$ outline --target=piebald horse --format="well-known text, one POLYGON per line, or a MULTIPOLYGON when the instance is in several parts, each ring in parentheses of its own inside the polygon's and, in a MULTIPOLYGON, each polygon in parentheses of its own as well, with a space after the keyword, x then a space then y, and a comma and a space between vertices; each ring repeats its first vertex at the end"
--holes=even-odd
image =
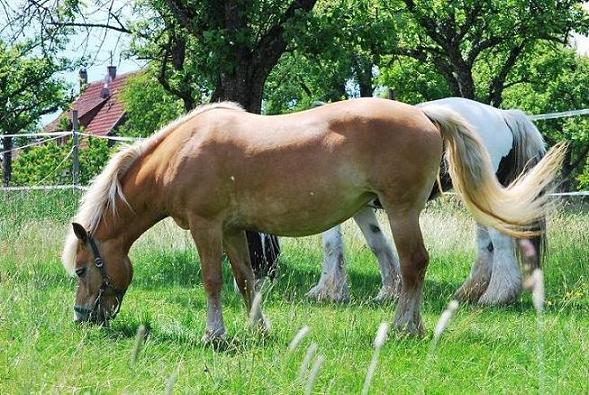
POLYGON ((420 309, 423 281, 428 260, 419 225, 419 216, 429 195, 441 161, 444 141, 448 149, 452 180, 463 201, 479 222, 518 237, 528 237, 535 233, 527 227, 544 216, 550 200, 545 192, 562 161, 564 149, 559 147, 544 157, 534 169, 508 188, 503 188, 496 180, 488 154, 468 124, 455 112, 436 106, 416 107, 384 99, 355 99, 289 115, 263 116, 247 113, 233 103, 220 103, 201 107, 179 119, 144 141, 136 143, 114 155, 83 197, 71 231, 66 240, 62 257, 65 268, 79 277, 73 313, 76 321, 104 322, 115 317, 134 274, 128 253, 134 241, 160 220, 169 216, 181 227, 190 230, 198 251, 207 303, 207 322, 203 341, 208 342, 222 339, 225 333, 220 295, 222 254, 225 250, 254 326, 264 330, 267 326, 259 304, 254 302, 256 290, 245 234, 249 230, 285 236, 303 236, 322 232, 352 216, 377 197, 388 216, 400 260, 402 287, 393 323, 400 330, 415 334, 423 331, 420 309))
MULTIPOLYGON (((455 111, 465 118, 476 132, 490 155, 493 168, 501 185, 507 186, 517 178, 521 173, 530 168, 545 155, 545 144, 541 135, 536 127, 523 112, 516 110, 502 110, 474 101, 462 98, 448 98, 420 104, 419 106, 435 105, 455 111)), ((457 298, 487 305, 505 304, 513 301, 522 291, 522 277, 515 244, 512 238, 491 227, 478 224, 476 231, 477 255, 469 277, 455 294, 457 298)), ((353 218, 361 230, 369 247, 377 258, 381 274, 382 286, 376 299, 380 300, 391 299, 397 296, 399 285, 399 262, 391 244, 383 234, 373 209, 367 207, 358 212, 353 218)), ((319 300, 346 301, 349 296, 345 267, 344 250, 340 227, 339 225, 323 233, 324 258, 321 277, 317 285, 309 291, 308 296, 319 300)), ((536 266, 540 266, 544 245, 544 233, 532 239, 537 251, 536 266)), ((451 181, 442 165, 440 172, 443 190, 451 189, 451 181)), ((430 198, 439 196, 439 186, 434 184, 430 198)), ((538 226, 543 227, 545 222, 539 221, 538 226)))

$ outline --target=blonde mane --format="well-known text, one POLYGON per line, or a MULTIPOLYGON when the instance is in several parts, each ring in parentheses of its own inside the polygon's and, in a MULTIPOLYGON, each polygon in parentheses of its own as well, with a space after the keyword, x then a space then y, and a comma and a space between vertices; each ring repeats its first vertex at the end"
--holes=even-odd
MULTIPOLYGON (((87 192, 81 197, 79 209, 73 220, 81 224, 91 233, 95 232, 104 215, 109 209, 115 216, 117 198, 127 204, 120 181, 135 162, 139 158, 146 152, 151 150, 159 144, 178 127, 191 120, 198 115, 211 110, 224 109, 244 111, 239 104, 231 102, 222 102, 200 106, 172 122, 155 133, 148 138, 124 147, 111 158, 102 172, 94 178, 87 192)), ((75 270, 75 258, 78 240, 71 229, 67 235, 62 256, 62 264, 70 274, 75 270)))

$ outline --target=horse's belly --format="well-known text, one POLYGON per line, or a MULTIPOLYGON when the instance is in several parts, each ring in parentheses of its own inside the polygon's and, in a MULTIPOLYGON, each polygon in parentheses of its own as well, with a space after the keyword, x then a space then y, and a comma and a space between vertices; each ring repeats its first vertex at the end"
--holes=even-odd
POLYGON ((345 196, 327 196, 317 192, 309 191, 307 196, 299 195, 287 200, 276 200, 270 201, 263 199, 256 204, 247 206, 239 210, 239 218, 235 218, 240 228, 274 234, 281 236, 303 236, 320 233, 344 221, 352 216, 376 196, 372 193, 358 193, 345 196))

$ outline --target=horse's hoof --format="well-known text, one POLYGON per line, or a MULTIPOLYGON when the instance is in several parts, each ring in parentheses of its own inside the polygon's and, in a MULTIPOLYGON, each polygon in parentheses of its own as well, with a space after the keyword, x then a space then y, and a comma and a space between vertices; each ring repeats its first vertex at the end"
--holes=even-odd
POLYGON ((267 337, 269 335, 271 328, 271 324, 269 320, 268 320, 264 317, 262 317, 262 318, 251 324, 251 328, 257 333, 263 337, 267 337))
POLYGON ((521 277, 508 272, 501 272, 496 270, 493 274, 488 286, 478 300, 478 304, 489 306, 509 304, 515 302, 522 291, 522 284, 521 277))
POLYGON ((386 302, 393 301, 397 300, 400 294, 400 287, 392 286, 393 287, 387 286, 382 286, 378 294, 374 299, 375 302, 381 303, 386 302))
POLYGON ((319 284, 314 286, 311 290, 307 292, 306 296, 311 299, 319 301, 328 301, 336 303, 345 303, 349 301, 349 292, 347 286, 339 287, 339 289, 331 289, 323 285, 319 284))
POLYGON ((425 336, 425 327, 421 318, 416 320, 405 321, 397 320, 394 323, 394 328, 397 333, 402 336, 421 337, 425 336))
POLYGON ((216 347, 226 343, 226 338, 224 330, 209 330, 207 329, 201 339, 201 340, 204 345, 216 347))
POLYGON ((478 300, 478 304, 485 306, 493 306, 510 304, 516 301, 521 292, 521 286, 517 287, 514 287, 498 289, 492 289, 488 288, 484 293, 478 300))

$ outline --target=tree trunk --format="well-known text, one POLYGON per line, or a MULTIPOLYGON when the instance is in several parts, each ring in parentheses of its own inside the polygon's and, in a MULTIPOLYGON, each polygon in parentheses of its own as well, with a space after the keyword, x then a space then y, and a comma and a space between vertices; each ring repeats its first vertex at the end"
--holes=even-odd
POLYGON ((227 100, 235 102, 243 106, 246 111, 253 113, 260 114, 262 101, 263 90, 265 82, 265 78, 247 76, 249 73, 242 74, 237 73, 232 75, 222 74, 215 90, 212 95, 211 102, 215 102, 227 100))
POLYGON ((12 137, 3 137, 3 179, 3 186, 8 187, 11 179, 12 167, 12 147, 13 149, 12 141, 12 137))
POLYGON ((474 81, 472 75, 471 70, 466 68, 459 68, 456 76, 458 84, 459 92, 461 97, 473 100, 475 99, 475 92, 474 81))
POLYGON ((372 97, 373 91, 373 77, 372 72, 373 62, 366 58, 359 56, 355 59, 354 65, 355 73, 360 92, 360 97, 372 97))

